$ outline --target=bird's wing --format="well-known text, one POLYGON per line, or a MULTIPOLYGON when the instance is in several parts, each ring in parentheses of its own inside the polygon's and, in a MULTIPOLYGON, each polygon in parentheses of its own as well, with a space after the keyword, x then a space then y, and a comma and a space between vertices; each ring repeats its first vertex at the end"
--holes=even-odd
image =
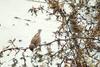
POLYGON ((40 36, 41 35, 37 33, 33 38, 31 41, 31 44, 35 44, 33 45, 38 46, 39 45, 41 41, 40 36))

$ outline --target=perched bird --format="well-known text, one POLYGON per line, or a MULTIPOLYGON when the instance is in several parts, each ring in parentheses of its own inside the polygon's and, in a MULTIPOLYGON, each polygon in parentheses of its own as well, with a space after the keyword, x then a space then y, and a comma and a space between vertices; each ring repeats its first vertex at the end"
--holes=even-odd
POLYGON ((36 33, 32 39, 30 44, 29 47, 29 48, 32 52, 34 49, 35 48, 40 45, 41 41, 41 39, 40 34, 42 30, 40 28, 37 33, 36 33))

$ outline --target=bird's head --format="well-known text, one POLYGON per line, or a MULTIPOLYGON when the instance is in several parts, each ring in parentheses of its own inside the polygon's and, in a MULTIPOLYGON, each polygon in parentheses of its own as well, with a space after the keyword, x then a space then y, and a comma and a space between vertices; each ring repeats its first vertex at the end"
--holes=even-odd
POLYGON ((34 44, 30 44, 29 47, 30 50, 33 51, 35 47, 35 45, 34 44))
POLYGON ((38 29, 39 34, 42 30, 43 29, 38 29))

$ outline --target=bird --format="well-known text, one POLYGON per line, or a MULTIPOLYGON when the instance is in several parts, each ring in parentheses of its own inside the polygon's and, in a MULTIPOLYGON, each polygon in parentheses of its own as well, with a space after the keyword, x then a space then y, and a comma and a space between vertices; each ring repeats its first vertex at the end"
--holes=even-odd
POLYGON ((30 43, 29 48, 32 52, 34 49, 35 48, 36 48, 40 45, 41 41, 41 39, 40 35, 42 30, 40 28, 38 31, 33 37, 30 43))

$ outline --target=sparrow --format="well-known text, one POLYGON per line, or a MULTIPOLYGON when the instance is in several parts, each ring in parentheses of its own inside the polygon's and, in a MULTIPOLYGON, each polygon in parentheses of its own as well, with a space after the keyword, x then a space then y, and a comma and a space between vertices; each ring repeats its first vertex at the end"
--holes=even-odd
POLYGON ((36 34, 35 34, 30 43, 29 48, 32 52, 33 51, 35 47, 36 49, 38 45, 39 46, 41 42, 41 39, 40 34, 42 30, 40 28, 36 34))

